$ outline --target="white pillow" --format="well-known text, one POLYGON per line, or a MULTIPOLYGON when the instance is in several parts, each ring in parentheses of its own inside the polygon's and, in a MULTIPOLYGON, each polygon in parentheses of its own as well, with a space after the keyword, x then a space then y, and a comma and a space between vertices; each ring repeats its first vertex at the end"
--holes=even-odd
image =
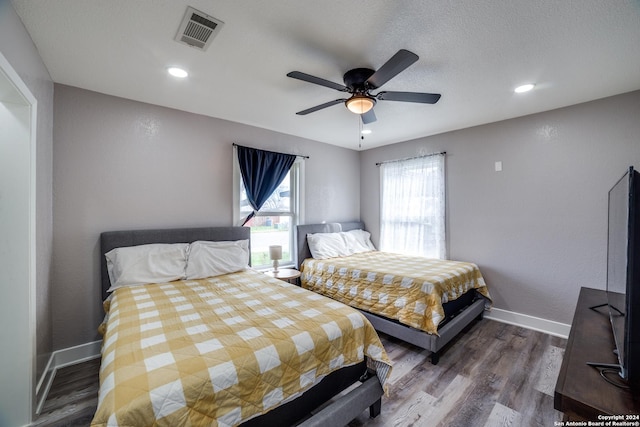
POLYGON ((370 239, 370 233, 366 231, 359 229, 351 230, 346 232, 342 232, 342 235, 345 241, 345 243, 349 251, 353 253, 358 253, 372 251, 376 249, 372 243, 370 239))
POLYGON ((248 267, 250 254, 249 253, 249 240, 239 240, 237 241, 199 241, 193 242, 190 246, 186 270, 186 276, 187 280, 199 279, 209 277, 240 271, 248 267))
POLYGON ((186 266, 188 244, 153 244, 116 248, 106 253, 107 265, 111 286, 107 292, 111 292, 120 287, 138 285, 148 283, 160 283, 184 279, 186 266))
POLYGON ((316 259, 324 259, 342 256, 347 256, 353 253, 347 247, 345 240, 340 232, 334 233, 319 233, 307 234, 307 240, 312 257, 316 259))

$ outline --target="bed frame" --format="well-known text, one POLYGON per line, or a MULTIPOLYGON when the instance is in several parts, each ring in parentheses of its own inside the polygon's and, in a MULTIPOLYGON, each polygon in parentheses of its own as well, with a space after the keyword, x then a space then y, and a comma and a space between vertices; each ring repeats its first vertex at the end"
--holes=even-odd
MULTIPOLYGON (((484 312, 484 299, 476 297, 476 291, 471 291, 466 294, 466 298, 455 300, 442 305, 445 311, 445 320, 438 328, 438 335, 434 335, 403 324, 395 320, 380 316, 366 311, 360 310, 369 320, 376 330, 387 334, 430 351, 432 364, 437 364, 444 346, 448 343, 475 319, 482 319, 484 312)), ((304 260, 312 256, 305 236, 310 233, 328 233, 361 229, 365 230, 363 222, 343 222, 341 223, 332 223, 301 225, 297 225, 297 264, 298 270, 304 260)))
MULTIPOLYGON (((366 360, 362 363, 333 372, 316 385, 294 400, 274 409, 267 413, 247 421, 241 426, 284 426, 297 425, 306 427, 317 426, 346 425, 368 408, 371 417, 376 417, 381 412, 381 397, 384 393, 375 372, 366 368, 366 360), (339 394, 358 381, 362 383, 347 393, 339 394)), ((190 243, 197 240, 220 241, 250 239, 250 227, 205 227, 199 228, 160 229, 104 232, 100 235, 101 281, 103 300, 108 295, 107 290, 110 286, 104 254, 115 248, 155 243, 190 243)))

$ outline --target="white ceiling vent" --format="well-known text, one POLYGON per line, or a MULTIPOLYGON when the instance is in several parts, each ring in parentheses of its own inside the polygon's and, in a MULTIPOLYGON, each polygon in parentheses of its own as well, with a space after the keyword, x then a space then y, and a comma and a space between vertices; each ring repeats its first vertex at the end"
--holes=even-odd
POLYGON ((204 51, 208 48, 212 40, 218 33, 225 23, 211 16, 197 10, 191 7, 187 7, 187 9, 176 36, 175 40, 179 42, 199 49, 204 51))

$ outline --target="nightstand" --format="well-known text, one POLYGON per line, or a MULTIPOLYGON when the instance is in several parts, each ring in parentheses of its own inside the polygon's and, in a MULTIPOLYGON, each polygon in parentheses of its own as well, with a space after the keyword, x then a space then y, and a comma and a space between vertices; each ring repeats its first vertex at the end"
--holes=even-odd
POLYGON ((301 272, 295 269, 291 268, 280 268, 276 274, 274 271, 267 271, 264 273, 270 276, 287 282, 293 284, 299 284, 297 279, 301 276, 301 272))

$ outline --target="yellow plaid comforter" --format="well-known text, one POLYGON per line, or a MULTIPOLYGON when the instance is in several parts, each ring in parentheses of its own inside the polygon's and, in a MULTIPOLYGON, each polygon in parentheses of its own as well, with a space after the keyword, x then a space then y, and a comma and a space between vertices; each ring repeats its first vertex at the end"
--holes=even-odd
POLYGON ((490 302, 490 296, 478 267, 471 263, 425 258, 378 251, 371 251, 344 257, 325 259, 308 259, 303 262, 301 280, 304 287, 354 307, 389 318, 397 320, 404 324, 437 335, 437 328, 444 315, 442 304, 454 299, 471 289, 475 289, 490 302))
POLYGON ((361 362, 365 356, 383 384, 390 374, 390 362, 374 329, 362 314, 340 303, 252 270, 195 281, 180 281, 116 289, 105 307, 108 314, 103 344, 98 408, 92 426, 185 426, 206 425, 233 426, 266 412, 297 397, 333 371, 361 362))

